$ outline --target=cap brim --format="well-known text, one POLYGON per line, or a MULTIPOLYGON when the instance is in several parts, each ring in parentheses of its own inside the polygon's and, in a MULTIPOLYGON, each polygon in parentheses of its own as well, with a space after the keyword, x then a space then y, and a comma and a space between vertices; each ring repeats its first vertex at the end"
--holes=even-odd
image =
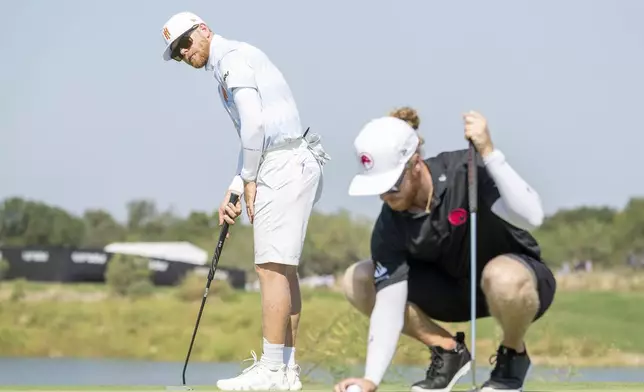
POLYGON ((166 47, 163 53, 163 59, 166 61, 172 60, 171 53, 171 46, 174 41, 171 41, 166 47))
POLYGON ((387 172, 376 174, 359 174, 354 177, 350 184, 348 192, 350 196, 371 196, 380 195, 390 190, 395 184, 404 170, 405 163, 399 165, 396 169, 387 172))

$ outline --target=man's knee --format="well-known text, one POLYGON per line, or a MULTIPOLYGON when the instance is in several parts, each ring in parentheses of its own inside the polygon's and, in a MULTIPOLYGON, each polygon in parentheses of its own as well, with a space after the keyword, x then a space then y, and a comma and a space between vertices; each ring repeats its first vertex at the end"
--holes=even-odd
POLYGON ((259 276, 261 277, 274 276, 276 275, 291 276, 297 273, 297 267, 293 265, 283 264, 275 262, 269 262, 265 263, 255 264, 255 269, 259 276))
POLYGON ((368 285, 373 286, 374 282, 373 278, 374 274, 374 268, 373 263, 369 260, 364 260, 355 263, 348 267, 344 274, 342 287, 345 295, 349 295, 355 291, 360 289, 368 285))
POLYGON ((357 262, 350 266, 345 272, 342 283, 342 289, 347 300, 362 313, 369 315, 375 303, 375 290, 373 277, 374 271, 373 263, 369 260, 357 262))
POLYGON ((531 298, 537 295, 536 279, 533 271, 527 265, 516 259, 510 256, 503 255, 493 258, 484 268, 482 274, 482 290, 489 299, 493 299, 497 298, 507 300, 513 299, 518 301, 527 297, 531 298))

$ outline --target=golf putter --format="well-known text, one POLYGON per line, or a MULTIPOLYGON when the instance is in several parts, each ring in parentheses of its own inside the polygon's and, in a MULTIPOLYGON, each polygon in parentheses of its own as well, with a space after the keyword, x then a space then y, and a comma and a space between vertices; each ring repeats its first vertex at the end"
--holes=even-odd
MULTIPOLYGON (((182 386, 167 386, 165 390, 172 391, 190 391, 194 390, 192 387, 186 386, 186 370, 194 343, 200 321, 207 298, 212 281, 214 278, 222 249, 229 230, 229 223, 224 221, 219 237, 218 242, 213 255, 207 281, 202 299, 195 326, 188 351, 185 361, 182 374, 182 386)), ((231 194, 229 202, 233 204, 237 203, 239 195, 235 194, 231 194)))
POLYGON ((476 381, 476 311, 477 289, 477 267, 476 258, 477 252, 476 239, 478 196, 476 150, 472 142, 470 142, 468 156, 468 190, 469 202, 470 224, 470 275, 471 285, 470 289, 471 301, 470 305, 471 319, 471 371, 472 379, 471 377, 472 386, 469 392, 475 392, 479 391, 476 381))

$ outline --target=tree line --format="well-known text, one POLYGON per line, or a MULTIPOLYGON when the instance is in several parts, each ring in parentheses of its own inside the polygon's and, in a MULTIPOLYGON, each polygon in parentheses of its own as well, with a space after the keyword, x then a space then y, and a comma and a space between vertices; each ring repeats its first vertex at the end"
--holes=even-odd
MULTIPOLYGON (((3 200, 0 206, 0 244, 15 246, 54 246, 100 248, 112 242, 131 241, 189 241, 211 252, 219 236, 218 212, 193 211, 183 218, 169 211, 160 211, 153 200, 143 199, 127 202, 127 219, 120 223, 107 211, 100 209, 89 209, 79 216, 41 201, 12 197, 3 200)), ((624 265, 629 256, 644 254, 644 198, 631 198, 623 210, 606 207, 582 207, 560 210, 546 218, 542 226, 533 233, 542 246, 544 256, 550 265, 558 266, 567 261, 592 260, 595 266, 609 267, 624 265)), ((369 257, 369 242, 373 221, 353 217, 346 209, 327 214, 315 211, 311 216, 301 262, 301 275, 337 273, 355 261, 369 257)), ((252 227, 237 221, 226 244, 220 264, 249 270, 253 267, 252 227)))

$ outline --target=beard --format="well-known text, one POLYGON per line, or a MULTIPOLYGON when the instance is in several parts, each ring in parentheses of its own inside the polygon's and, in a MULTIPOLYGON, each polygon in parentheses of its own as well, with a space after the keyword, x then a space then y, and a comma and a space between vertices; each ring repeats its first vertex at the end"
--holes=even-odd
POLYGON ((208 59, 208 57, 203 55, 202 53, 195 53, 191 58, 189 64, 193 67, 197 69, 203 68, 206 64, 208 59))
POLYGON ((204 40, 198 44, 199 48, 191 56, 188 61, 188 64, 197 69, 203 68, 206 64, 208 60, 209 56, 209 46, 208 42, 204 40))

